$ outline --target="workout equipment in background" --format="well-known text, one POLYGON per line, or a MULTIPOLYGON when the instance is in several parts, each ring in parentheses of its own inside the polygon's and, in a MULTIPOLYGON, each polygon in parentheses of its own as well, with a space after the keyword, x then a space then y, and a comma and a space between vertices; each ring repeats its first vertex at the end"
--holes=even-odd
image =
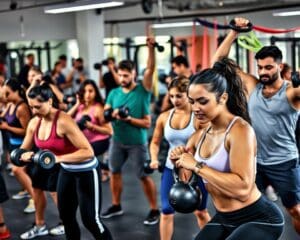
POLYGON ((190 213, 194 212, 201 203, 202 199, 202 194, 198 186, 199 177, 194 173, 192 173, 192 175, 187 183, 186 183, 179 178, 179 169, 174 167, 173 171, 173 175, 175 183, 174 184, 171 189, 169 193, 169 201, 170 205, 174 208, 175 211, 182 213, 190 213))
POLYGON ((75 94, 71 95, 64 95, 63 100, 63 102, 67 104, 74 105, 76 102, 77 101, 76 96, 75 94))
POLYGON ((296 88, 300 85, 300 79, 299 72, 295 71, 296 72, 292 72, 291 77, 292 85, 295 89, 296 88))
MULTIPOLYGON (((152 160, 148 159, 144 162, 144 172, 147 174, 152 174, 156 169, 151 168, 150 165, 151 161, 152 160)), ((163 172, 165 165, 165 161, 159 161, 159 165, 157 170, 161 173, 163 172)))
POLYGON ((83 115, 79 121, 78 120, 77 124, 80 129, 81 130, 87 129, 86 128, 86 123, 87 121, 91 121, 91 119, 89 115, 83 115))
MULTIPOLYGON (((127 118, 129 115, 129 108, 125 105, 124 105, 117 108, 118 110, 118 114, 120 117, 121 118, 127 118)), ((111 108, 104 110, 104 118, 106 122, 109 122, 115 120, 115 119, 112 115, 112 114, 114 110, 111 108)))
MULTIPOLYGON (((45 169, 51 169, 55 164, 55 157, 53 153, 47 150, 39 150, 38 152, 33 155, 32 154, 31 161, 36 164, 45 169)), ((21 167, 21 166, 25 166, 28 162, 22 161, 21 158, 22 154, 28 152, 32 152, 24 149, 18 148, 12 151, 10 155, 11 160, 14 165, 21 167)))
POLYGON ((235 31, 241 33, 249 33, 247 34, 238 36, 237 41, 240 46, 253 52, 258 52, 263 46, 261 42, 258 39, 255 34, 252 30, 253 28, 253 24, 250 22, 249 21, 246 27, 241 27, 237 26, 235 21, 236 20, 232 19, 229 24, 229 27, 235 31))

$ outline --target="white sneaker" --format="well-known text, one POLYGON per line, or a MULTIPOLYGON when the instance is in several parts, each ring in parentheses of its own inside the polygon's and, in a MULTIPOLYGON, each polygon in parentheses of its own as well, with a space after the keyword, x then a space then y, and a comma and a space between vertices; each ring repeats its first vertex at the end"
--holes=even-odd
POLYGON ((16 194, 13 195, 12 198, 13 199, 17 200, 26 198, 30 197, 29 193, 25 190, 23 191, 21 191, 16 194))
POLYGON ((46 227, 46 225, 40 226, 39 226, 34 225, 33 227, 24 233, 20 235, 20 238, 23 239, 32 239, 38 236, 41 236, 48 235, 48 231, 46 227))
POLYGON ((58 223, 58 225, 50 229, 49 233, 52 235, 57 236, 65 234, 65 229, 63 224, 62 223, 58 223))
POLYGON ((29 199, 29 201, 27 207, 23 210, 25 214, 26 213, 34 213, 35 211, 34 200, 33 199, 29 199))
POLYGON ((267 186, 267 187, 265 191, 266 196, 269 200, 273 201, 277 201, 278 199, 278 197, 275 191, 271 185, 267 186))

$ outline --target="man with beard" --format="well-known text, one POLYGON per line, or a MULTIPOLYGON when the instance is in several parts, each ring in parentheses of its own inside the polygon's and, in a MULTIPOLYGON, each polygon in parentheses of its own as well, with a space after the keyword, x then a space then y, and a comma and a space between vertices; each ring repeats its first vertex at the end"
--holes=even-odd
POLYGON ((156 195, 156 187, 153 179, 145 174, 144 169, 144 163, 147 157, 147 129, 151 126, 150 109, 150 101, 152 86, 153 84, 152 79, 154 71, 155 62, 154 57, 154 39, 147 38, 148 54, 147 66, 144 75, 143 81, 139 85, 135 81, 135 71, 133 62, 129 60, 124 60, 119 63, 118 68, 120 87, 113 89, 108 95, 104 109, 106 112, 113 108, 112 117, 113 119, 112 124, 114 132, 110 146, 109 153, 109 167, 112 173, 110 185, 112 194, 112 205, 102 215, 102 219, 124 214, 121 205, 122 179, 122 168, 127 159, 133 163, 136 176, 140 179, 145 194, 149 202, 151 210, 144 222, 145 225, 152 225, 157 223, 159 219, 160 213, 158 209, 156 195), (119 110, 126 106, 129 110, 128 116, 122 116, 119 110))
MULTIPOLYGON (((295 136, 296 123, 300 106, 300 88, 293 88, 290 82, 281 78, 280 73, 283 67, 282 60, 282 54, 278 47, 274 46, 265 46, 258 51, 255 56, 258 71, 259 79, 244 72, 239 68, 239 74, 245 85, 248 97, 248 108, 252 124, 256 134, 258 146, 257 155, 257 169, 256 182, 261 191, 267 184, 271 184, 279 195, 283 204, 291 216, 294 227, 298 234, 300 234, 300 175, 298 159, 298 153, 295 136)), ((216 52, 213 61, 214 62, 223 57, 228 55, 232 44, 238 35, 237 31, 231 30, 216 52)), ((242 28, 247 27, 249 20, 242 18, 235 18, 235 22, 236 26, 242 28)))

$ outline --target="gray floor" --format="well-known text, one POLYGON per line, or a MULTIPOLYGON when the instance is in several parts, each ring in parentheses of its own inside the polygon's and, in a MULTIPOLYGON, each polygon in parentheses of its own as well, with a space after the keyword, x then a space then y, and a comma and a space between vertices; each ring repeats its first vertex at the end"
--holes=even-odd
MULTIPOLYGON (((122 201, 124 215, 107 220, 104 220, 104 222, 110 230, 115 240, 159 240, 159 234, 158 225, 148 227, 143 225, 143 221, 148 212, 148 205, 142 192, 141 186, 136 179, 131 177, 131 168, 130 164, 127 164, 124 169, 124 185, 122 201)), ((34 214, 24 214, 22 211, 28 200, 12 200, 12 199, 3 204, 7 224, 12 232, 13 236, 11 239, 19 239, 19 235, 31 225, 34 220, 34 214)), ((188 240, 193 238, 199 230, 196 223, 195 217, 191 214, 187 215, 183 214, 177 214, 175 217, 175 231, 173 239, 178 240, 184 239, 188 240)), ((286 219, 285 230, 280 240, 295 240, 300 239, 293 229, 290 219, 284 209, 283 211, 286 219)), ((46 215, 47 226, 53 226, 58 222, 57 211, 53 203, 49 197, 46 215)), ((14 177, 8 176, 6 170, 2 170, 10 195, 17 192, 20 189, 14 177)), ((110 203, 110 198, 109 183, 107 182, 102 184, 103 190, 103 200, 102 209, 105 209, 110 203)), ((82 227, 81 239, 88 240, 93 239, 89 233, 82 227)), ((36 239, 44 239, 54 240, 66 239, 63 237, 59 237, 44 236, 36 239)), ((153 177, 159 187, 160 174, 156 172, 153 177)), ((214 211, 210 200, 209 202, 208 209, 212 215, 214 211)), ((277 204, 282 208, 282 207, 278 200, 277 204)), ((79 213, 77 218, 80 219, 79 213)))

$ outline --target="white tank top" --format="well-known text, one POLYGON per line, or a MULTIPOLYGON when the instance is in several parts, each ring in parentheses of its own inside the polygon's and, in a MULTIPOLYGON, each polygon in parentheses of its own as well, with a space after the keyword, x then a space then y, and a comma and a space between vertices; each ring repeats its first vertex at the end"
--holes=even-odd
POLYGON ((188 125, 184 128, 180 129, 175 129, 171 127, 171 120, 174 113, 175 109, 171 109, 169 116, 165 125, 164 130, 165 139, 168 141, 169 145, 168 157, 167 158, 166 165, 169 169, 173 169, 174 166, 169 157, 172 149, 178 146, 186 145, 187 142, 190 136, 194 133, 196 129, 194 127, 194 115, 195 114, 191 113, 190 118, 188 125))
MULTIPOLYGON (((204 158, 200 156, 200 149, 208 131, 209 131, 210 127, 209 127, 200 140, 195 153, 194 157, 197 162, 205 162, 206 165, 218 171, 223 172, 230 172, 229 155, 225 147, 225 139, 227 135, 234 123, 238 118, 239 117, 234 117, 228 126, 224 135, 222 144, 218 147, 217 151, 212 154, 209 158, 204 158)), ((207 182, 204 178, 203 180, 206 184, 207 182)))

